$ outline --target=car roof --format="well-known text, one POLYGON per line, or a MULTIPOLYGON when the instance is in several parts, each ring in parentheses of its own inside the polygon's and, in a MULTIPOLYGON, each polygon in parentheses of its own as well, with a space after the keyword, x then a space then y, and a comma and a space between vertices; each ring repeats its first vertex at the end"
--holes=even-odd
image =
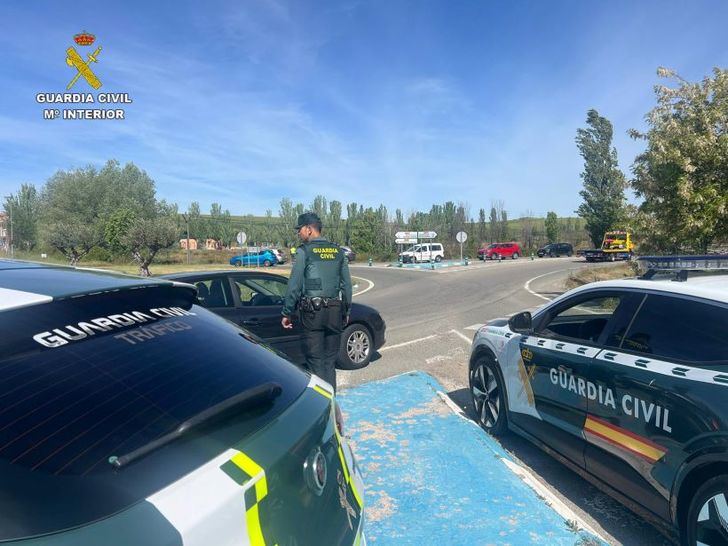
POLYGON ((85 295, 139 288, 175 284, 160 278, 150 279, 121 274, 109 271, 44 264, 14 260, 0 259, 0 311, 85 295))
POLYGON ((608 288, 657 291, 661 292, 691 296, 712 300, 728 304, 728 275, 724 274, 712 275, 688 277, 687 281, 678 281, 667 279, 649 280, 637 278, 594 282, 575 289, 567 294, 572 294, 587 290, 608 288))
POLYGON ((161 275, 160 278, 172 280, 177 280, 194 277, 211 277, 231 274, 240 275, 258 275, 262 274, 283 277, 285 276, 272 272, 257 270, 246 270, 238 268, 236 269, 231 268, 226 270, 214 270, 206 271, 206 270, 182 272, 161 275))

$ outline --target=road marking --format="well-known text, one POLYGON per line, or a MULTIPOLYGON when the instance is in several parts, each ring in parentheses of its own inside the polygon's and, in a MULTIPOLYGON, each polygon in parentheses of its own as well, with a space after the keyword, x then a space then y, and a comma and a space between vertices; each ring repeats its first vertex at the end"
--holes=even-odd
POLYGON ((450 332, 459 336, 462 339, 469 345, 471 344, 472 340, 460 332, 454 329, 450 330, 450 332))
POLYGON ((358 296, 370 290, 375 286, 374 282, 368 279, 361 277, 356 276, 358 277, 355 278, 365 281, 370 284, 369 285, 369 286, 363 290, 355 293, 352 297, 358 296))
POLYGON ((403 347, 424 341, 431 339, 437 338, 439 336, 436 334, 427 336, 393 345, 389 345, 379 349, 379 353, 389 350, 403 347))
POLYGON ((595 530, 582 518, 562 501, 547 487, 537 480, 531 471, 525 467, 511 460, 501 457, 501 461, 515 474, 518 476, 539 495, 545 499, 546 503, 552 507, 557 513, 567 521, 576 523, 578 527, 603 540, 602 535, 595 530))
POLYGON ((527 281, 524 285, 524 289, 533 295, 547 301, 551 301, 552 298, 549 298, 538 293, 530 289, 530 283, 538 279, 549 275, 566 271, 570 271, 567 269, 561 269, 563 270, 558 270, 543 274, 532 278, 527 281))
POLYGON ((464 330, 471 330, 476 331, 485 325, 482 323, 477 323, 472 325, 471 325, 464 328, 464 330))

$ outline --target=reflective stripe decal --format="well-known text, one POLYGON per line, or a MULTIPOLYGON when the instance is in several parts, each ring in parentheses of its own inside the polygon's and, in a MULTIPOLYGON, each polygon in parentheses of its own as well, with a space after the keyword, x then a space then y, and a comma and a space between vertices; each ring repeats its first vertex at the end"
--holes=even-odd
POLYGON ((325 390, 321 387, 317 385, 314 385, 312 389, 329 399, 333 399, 333 394, 325 390))
POLYGON ((363 509, 363 500, 353 480, 343 448, 343 442, 335 426, 335 433, 337 444, 337 449, 344 474, 345 481, 351 490, 354 497, 359 507, 360 511, 363 509))
POLYGON ((266 544, 261 527, 259 511, 259 504, 268 494, 267 480, 264 469, 248 456, 241 452, 237 452, 230 460, 223 464, 220 468, 238 484, 243 486, 246 493, 245 500, 247 531, 251 546, 265 546, 266 544), (247 494, 251 489, 254 494, 247 494))
POLYGON ((587 415, 584 427, 584 431, 594 435, 618 447, 626 450, 645 459, 650 462, 654 463, 661 459, 667 452, 667 449, 647 439, 592 415, 587 415))

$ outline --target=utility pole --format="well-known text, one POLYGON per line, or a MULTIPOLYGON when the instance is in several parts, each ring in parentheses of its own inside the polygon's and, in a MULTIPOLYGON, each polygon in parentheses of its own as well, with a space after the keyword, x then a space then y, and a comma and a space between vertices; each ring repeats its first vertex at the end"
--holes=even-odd
POLYGON ((8 211, 8 226, 6 229, 6 233, 10 232, 9 233, 9 238, 6 239, 6 254, 9 254, 11 258, 14 258, 13 233, 13 216, 12 218, 13 195, 4 196, 4 197, 8 206, 7 213, 8 211))

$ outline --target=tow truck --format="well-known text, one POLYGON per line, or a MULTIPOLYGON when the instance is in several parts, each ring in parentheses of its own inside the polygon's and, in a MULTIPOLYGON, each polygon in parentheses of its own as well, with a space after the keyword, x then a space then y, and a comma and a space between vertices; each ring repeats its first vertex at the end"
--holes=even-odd
POLYGON ((585 258, 587 262, 604 261, 631 260, 633 255, 634 244, 632 240, 631 233, 627 231, 609 231, 605 235, 600 249, 588 249, 583 252, 585 258))

